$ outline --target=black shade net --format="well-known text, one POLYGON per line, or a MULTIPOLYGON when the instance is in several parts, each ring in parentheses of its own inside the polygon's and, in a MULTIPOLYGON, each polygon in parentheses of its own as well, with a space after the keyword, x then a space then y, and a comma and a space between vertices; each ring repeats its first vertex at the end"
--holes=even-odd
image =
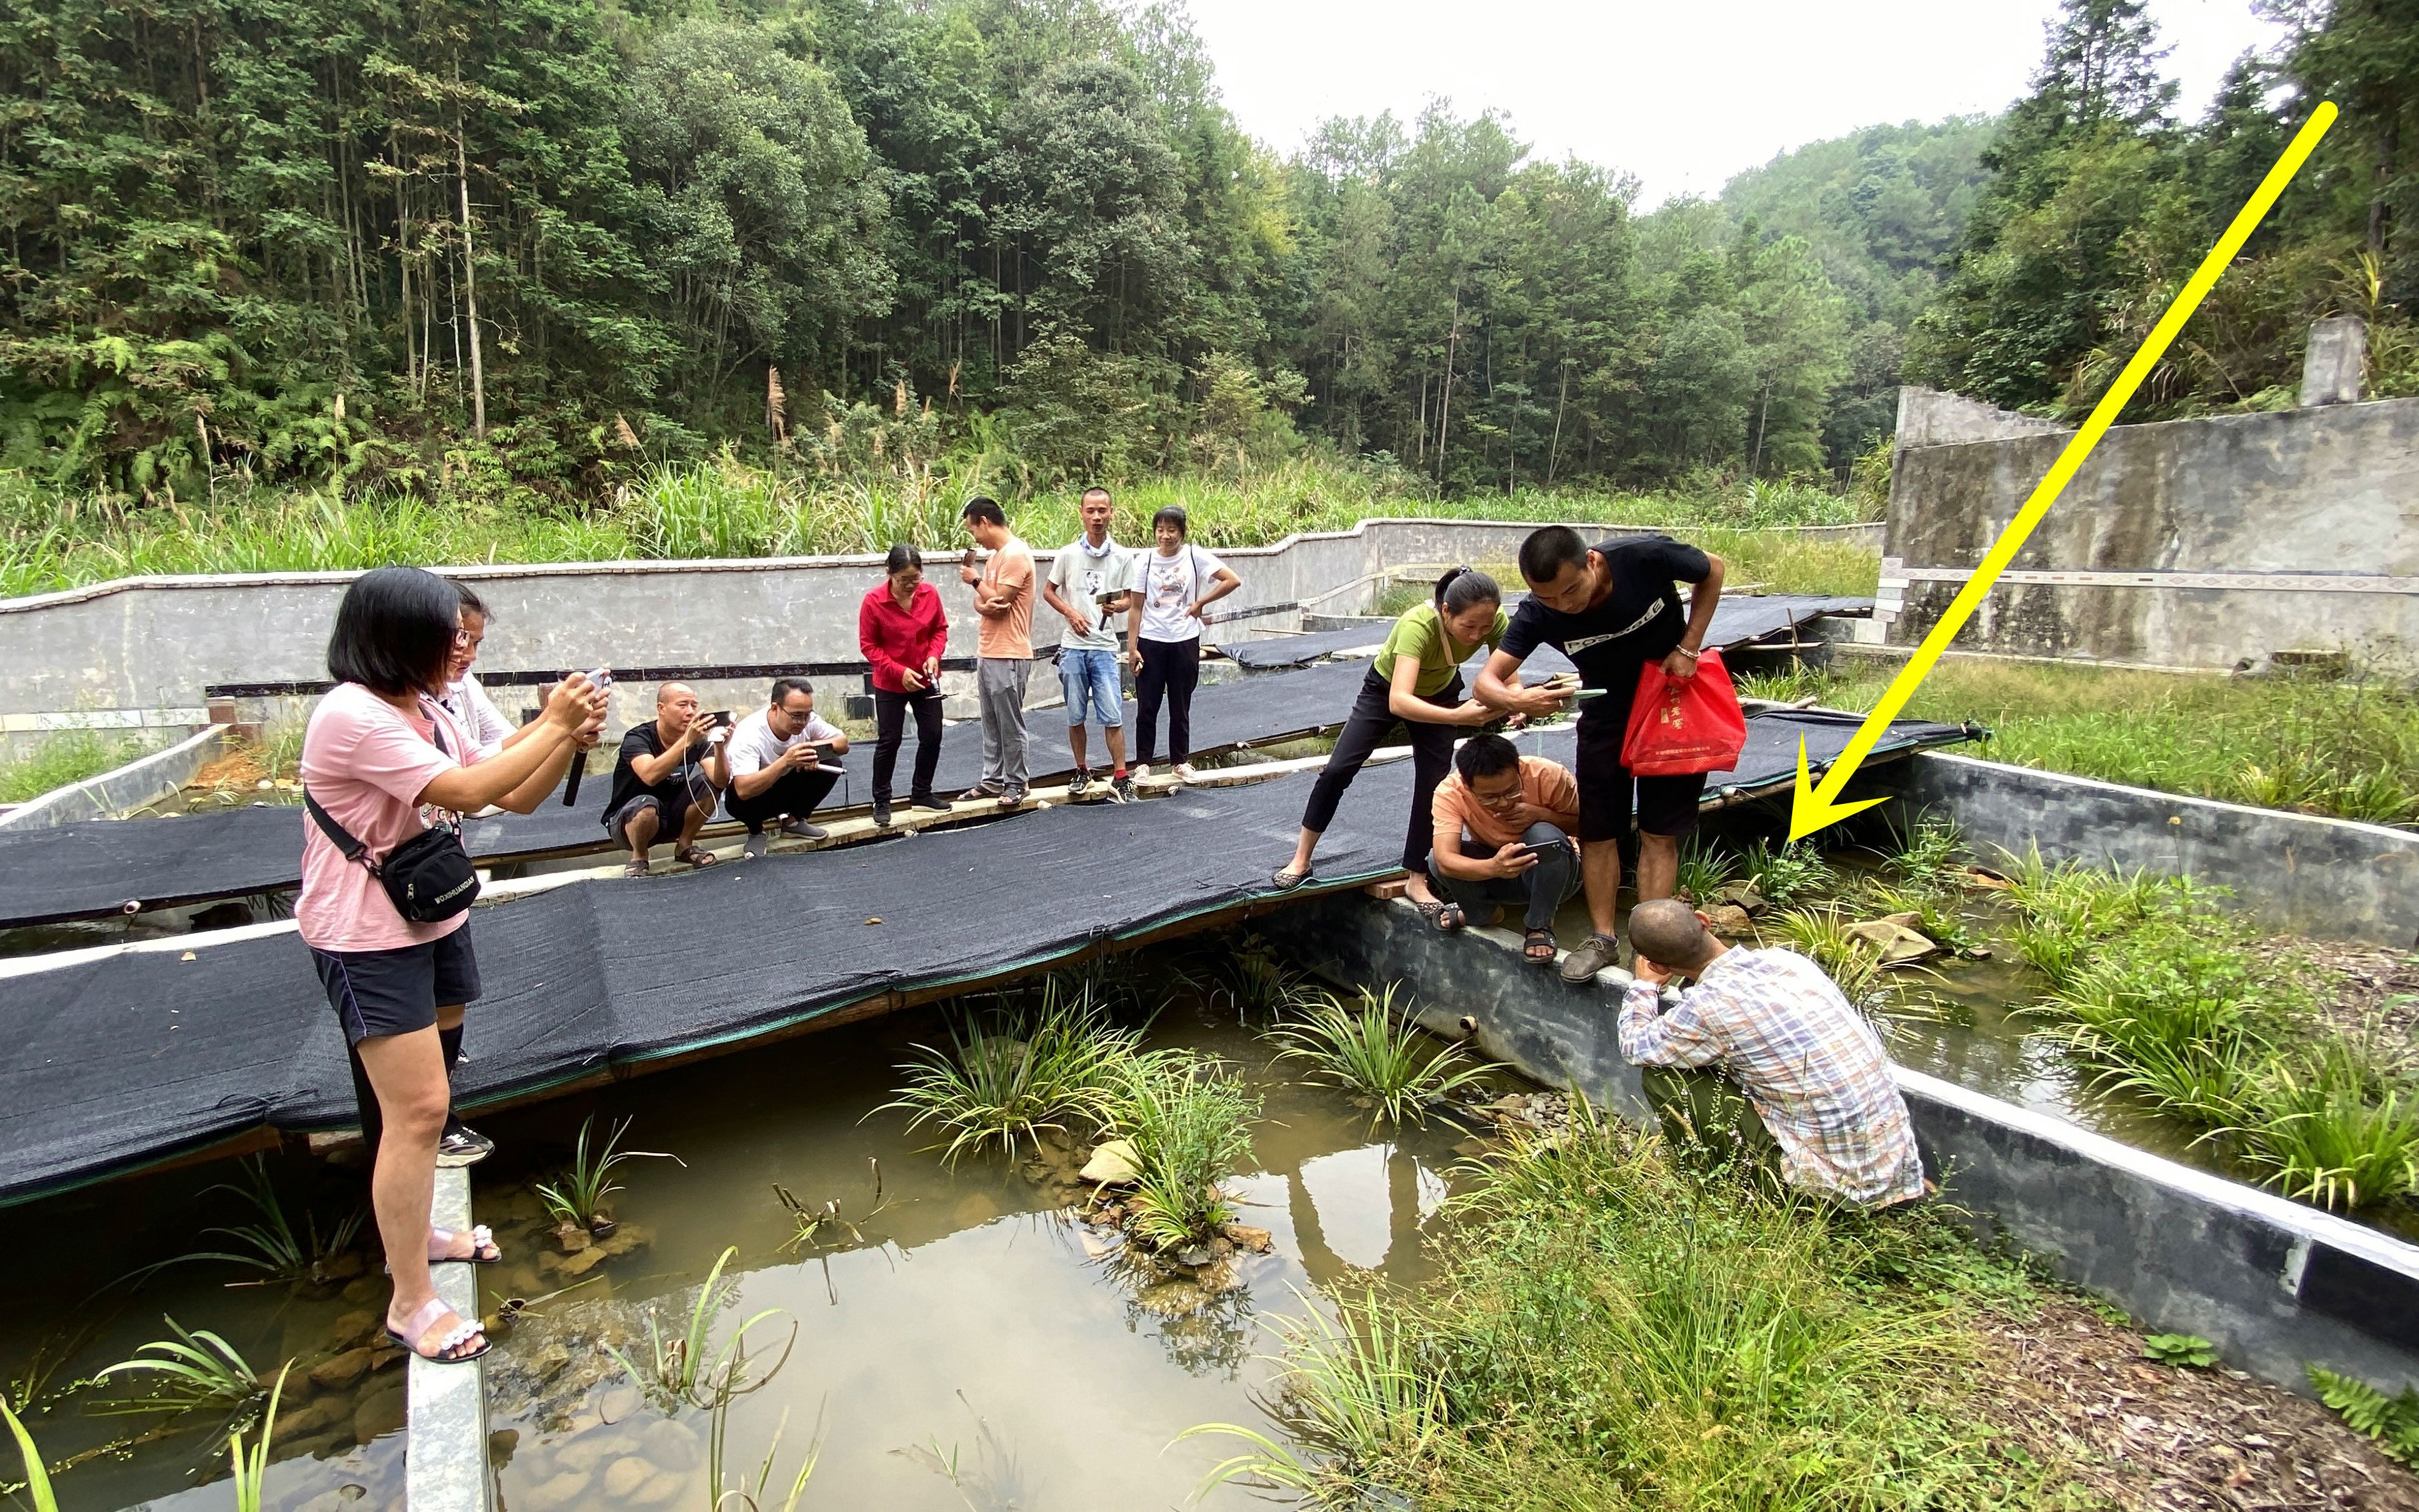
MULTIPOLYGON (((955 830, 649 878, 581 881, 474 911, 470 918, 485 993, 469 1021, 472 1059, 456 1075, 463 1103, 530 1093, 608 1068, 745 1041, 890 990, 930 989, 989 977, 1226 908, 1266 892, 1268 872, 1287 856, 1313 779, 1300 775, 1228 789, 1190 788, 1142 804, 1063 806, 955 830)), ((12 1031, 0 1052, 0 1203, 18 1201, 211 1145, 266 1124, 286 1130, 350 1124, 354 1110, 340 1033, 298 936, 285 932, 188 949, 182 940, 0 979, 12 1031)), ((1348 793, 1317 854, 1318 886, 1348 886, 1396 867, 1412 770, 1399 762, 1367 768, 1348 793)), ((1787 785, 1802 733, 1818 768, 1835 758, 1857 726, 1850 717, 1768 714, 1752 718, 1739 770, 1709 779, 1709 804, 1727 791, 1787 785)), ((1876 757, 1964 739, 1958 727, 1901 720, 1875 749, 1876 757)), ((1564 725, 1522 735, 1522 749, 1572 760, 1573 733, 1564 725)))

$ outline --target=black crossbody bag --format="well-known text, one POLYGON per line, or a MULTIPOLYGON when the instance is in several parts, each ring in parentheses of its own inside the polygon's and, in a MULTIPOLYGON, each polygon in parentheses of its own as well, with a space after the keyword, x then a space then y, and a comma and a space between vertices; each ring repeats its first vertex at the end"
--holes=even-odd
MULTIPOLYGON (((426 923, 443 920, 468 910, 479 895, 480 883, 457 825, 449 822, 427 826, 393 849, 381 863, 368 858, 367 847, 337 823, 304 788, 304 803, 315 822, 347 860, 362 865, 377 878, 401 916, 408 921, 426 923)), ((431 721, 436 747, 450 757, 439 724, 431 721)))

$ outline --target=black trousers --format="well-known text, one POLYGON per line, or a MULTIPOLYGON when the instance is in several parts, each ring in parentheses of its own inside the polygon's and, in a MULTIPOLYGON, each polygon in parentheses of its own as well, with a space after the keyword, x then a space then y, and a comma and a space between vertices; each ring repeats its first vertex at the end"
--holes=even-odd
POLYGON ((1168 759, 1171 764, 1182 764, 1190 758, 1191 703, 1199 677, 1200 640, 1197 636, 1180 642, 1138 641, 1142 663, 1135 679, 1139 733, 1137 762, 1145 765, 1154 761, 1156 726, 1163 697, 1167 708, 1168 759))
POLYGON ((763 833, 767 822, 785 814, 794 821, 805 822, 839 781, 839 773, 828 768, 789 771, 752 797, 741 796, 734 785, 726 792, 724 807, 729 816, 744 821, 750 834, 763 833))
MULTIPOLYGON (((1400 720, 1390 709, 1391 686, 1373 668, 1366 675, 1334 748, 1308 800, 1302 825, 1316 834, 1324 834, 1333 823, 1340 799, 1368 758, 1395 728, 1402 727, 1413 750, 1414 782, 1402 865, 1416 873, 1426 870, 1433 833, 1432 800, 1435 790, 1449 771, 1457 725, 1400 720)), ((1465 701, 1458 672, 1442 689, 1422 701, 1450 710, 1465 701)))
POLYGON ((920 799, 932 795, 932 786, 941 750, 944 699, 936 688, 912 693, 876 689, 874 693, 877 721, 877 737, 872 770, 872 798, 876 805, 886 805, 893 795, 893 780, 907 715, 913 711, 917 728, 917 746, 910 797, 920 799))

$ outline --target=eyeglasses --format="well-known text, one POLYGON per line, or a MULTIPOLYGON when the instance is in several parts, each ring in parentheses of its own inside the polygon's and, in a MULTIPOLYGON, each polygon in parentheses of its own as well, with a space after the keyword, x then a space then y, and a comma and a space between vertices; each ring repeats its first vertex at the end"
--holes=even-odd
POLYGON ((454 635, 453 643, 456 649, 463 649, 468 648, 473 644, 472 639, 468 631, 457 628, 454 635))

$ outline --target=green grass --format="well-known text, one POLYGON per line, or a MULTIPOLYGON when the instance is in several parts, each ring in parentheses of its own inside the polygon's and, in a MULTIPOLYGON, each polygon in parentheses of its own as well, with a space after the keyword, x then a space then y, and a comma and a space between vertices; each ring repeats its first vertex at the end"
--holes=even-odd
POLYGON ((25 756, 0 764, 0 803, 12 804, 27 802, 47 793, 126 764, 149 752, 150 747, 137 738, 100 732, 78 730, 54 733, 47 736, 25 756))
MULTIPOLYGON (((980 454, 853 475, 761 469, 731 459, 661 467, 602 502, 567 504, 524 491, 432 501, 417 496, 223 488, 216 504, 55 499, 16 474, 0 474, 0 596, 23 595, 130 575, 354 569, 379 565, 747 557, 881 551, 897 540, 953 551, 964 543, 956 510, 966 497, 986 491, 1005 501, 1021 535, 1052 546, 1078 533, 1074 489, 1030 492, 1010 458, 980 454)), ((1858 504, 1805 486, 1744 485, 1676 494, 1568 494, 1533 491, 1437 499, 1400 471, 1308 456, 1243 474, 1154 475, 1119 486, 1115 531, 1129 543, 1148 540, 1149 516, 1165 503, 1188 508, 1196 543, 1213 548, 1271 544, 1292 532, 1348 530, 1363 517, 1405 516, 1641 525, 1680 531, 1733 560, 1732 580, 1795 592, 1872 593, 1879 570, 1876 552, 1767 532, 1771 527, 1855 520, 1858 504)))
POLYGON ((995 1147, 1011 1159, 1022 1145, 1037 1145, 1044 1130, 1083 1138, 1113 1121, 1118 1097, 1137 1064, 1154 1059, 1139 1048, 1140 1030, 1113 1026, 1094 987, 1054 973, 1033 995, 1001 998, 995 1007, 949 1020, 948 1047, 916 1046, 918 1058, 900 1067, 907 1082, 885 1109, 907 1111, 911 1132, 932 1124, 940 1137, 935 1147, 948 1163, 995 1147))
MULTIPOLYGON (((2243 679, 2039 664, 1945 659, 1929 674, 1904 711, 1909 717, 1982 723, 1994 733, 1982 753, 1994 760, 2222 800, 2394 825, 2419 824, 2419 695, 2380 682, 2243 679)), ((1741 692, 1763 697, 1816 695, 1829 707, 1867 709, 1897 670, 1895 664, 1852 664, 1839 674, 1743 679, 1741 692)))
POLYGON ((2293 1198, 2332 1209, 2358 1211, 2419 1190, 2419 1084, 2373 1044, 2325 1023, 2317 1012, 2318 974, 2292 955, 2265 949, 2242 918, 2218 912, 2209 893, 2171 879, 2043 865, 2036 855, 2021 864, 2010 899, 2021 917, 2015 938, 2021 953, 2048 978, 2053 991, 2030 1011, 2053 1022, 2103 1087, 2131 1094, 2194 1129, 2226 1159, 2293 1198))
POLYGON ((1459 1088, 1483 1079, 1490 1066, 1468 1063, 1460 1045, 1433 1041, 1394 1003, 1398 984, 1391 984, 1380 993, 1364 988, 1348 1000, 1329 992, 1311 995, 1268 1036, 1281 1047, 1278 1058, 1302 1060, 1310 1079, 1336 1085, 1371 1101, 1375 1117, 1397 1125, 1425 1122, 1430 1106, 1459 1088))
POLYGON ((2000 1439, 1962 1402, 1961 1371, 1976 1349, 1967 1319, 1976 1309, 2029 1296, 2022 1279, 1977 1256, 1932 1215, 1877 1221, 1762 1201, 1727 1182, 1703 1187, 1677 1175, 1656 1144, 1580 1107, 1569 1136, 1524 1139, 1487 1164, 1447 1209, 1448 1230, 1431 1246, 1443 1273, 1427 1288, 1354 1295, 1290 1331, 1284 1375, 1268 1405, 1274 1428, 1213 1425, 1194 1431, 1236 1436, 1241 1451, 1212 1473, 1328 1506, 1686 1511, 2060 1505, 2055 1478, 2000 1439))
POLYGON ((1239 1214, 1225 1183, 1251 1152, 1250 1124, 1258 1115, 1261 1102, 1227 1068, 1203 1057, 1177 1052, 1131 1057, 1122 1064, 1111 1100, 1108 1129, 1134 1144, 1140 1174, 1127 1200, 1131 1214, 1127 1232, 1146 1245, 1167 1251, 1204 1242, 1239 1214))

